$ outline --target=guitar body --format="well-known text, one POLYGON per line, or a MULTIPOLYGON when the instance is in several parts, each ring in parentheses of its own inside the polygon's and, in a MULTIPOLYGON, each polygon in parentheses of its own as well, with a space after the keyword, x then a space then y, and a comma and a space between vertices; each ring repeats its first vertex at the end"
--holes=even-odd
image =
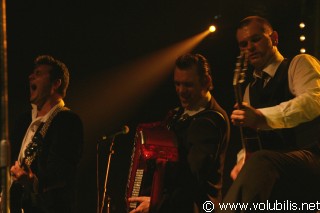
POLYGON ((10 211, 14 213, 18 213, 22 212, 22 203, 24 190, 22 185, 16 182, 14 182, 11 184, 10 191, 10 211))
MULTIPOLYGON (((28 193, 27 189, 17 182, 13 182, 11 185, 10 190, 10 211, 14 213, 18 213, 22 212, 22 209, 24 201, 28 202, 28 205, 30 205, 31 199, 30 194, 30 190, 28 193)), ((21 162, 20 163, 20 167, 24 168, 26 170, 30 170, 35 171, 33 164, 37 164, 35 163, 37 157, 41 151, 42 143, 42 137, 39 132, 40 131, 37 131, 31 141, 26 148, 25 152, 25 156, 21 162)), ((41 124, 38 129, 40 130, 41 129, 43 124, 41 124)))
POLYGON ((251 156, 250 155, 257 151, 262 149, 260 139, 256 130, 246 127, 242 127, 243 130, 245 148, 245 159, 247 159, 251 156))

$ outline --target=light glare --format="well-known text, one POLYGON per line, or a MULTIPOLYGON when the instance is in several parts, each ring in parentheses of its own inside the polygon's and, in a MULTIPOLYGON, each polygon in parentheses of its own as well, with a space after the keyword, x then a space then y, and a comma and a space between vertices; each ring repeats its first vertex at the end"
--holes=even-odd
POLYGON ((301 29, 305 28, 305 23, 303 22, 302 21, 299 25, 299 26, 301 29))
POLYGON ((210 33, 211 32, 215 32, 216 31, 216 27, 213 25, 212 24, 209 28, 210 33))

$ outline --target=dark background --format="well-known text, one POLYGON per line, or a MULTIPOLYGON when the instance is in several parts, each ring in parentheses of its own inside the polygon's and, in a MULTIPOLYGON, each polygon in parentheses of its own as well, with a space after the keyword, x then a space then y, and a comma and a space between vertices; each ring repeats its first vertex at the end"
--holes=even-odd
MULTIPOLYGON (((105 98, 104 93, 113 93, 108 86, 108 77, 114 72, 121 73, 124 65, 204 31, 211 24, 215 24, 218 30, 204 39, 194 50, 208 58, 212 68, 214 85, 213 94, 230 115, 234 102, 232 80, 235 59, 238 53, 235 37, 235 29, 238 22, 247 15, 260 15, 268 18, 280 35, 279 48, 284 56, 291 57, 299 52, 300 47, 306 47, 308 53, 319 56, 319 37, 319 0, 265 0, 163 0, 159 1, 149 0, 134 1, 130 0, 93 0, 87 1, 49 0, 9 0, 7 4, 8 68, 9 78, 9 131, 18 114, 28 109, 28 76, 32 70, 34 57, 43 54, 50 54, 66 63, 71 73, 69 92, 65 100, 67 105, 79 114, 83 119, 85 127, 85 148, 79 171, 77 212, 96 212, 97 187, 102 195, 104 175, 106 164, 108 142, 103 142, 98 151, 96 144, 104 133, 108 133, 114 129, 125 124, 130 127, 130 133, 115 138, 115 153, 112 158, 109 182, 107 190, 111 198, 113 212, 122 212, 122 204, 127 177, 133 138, 137 124, 161 120, 169 109, 178 106, 170 74, 153 88, 145 87, 149 92, 132 105, 128 104, 122 107, 130 109, 130 113, 122 113, 121 111, 109 112, 107 104, 116 102, 122 87, 117 87, 114 97, 105 98), (100 185, 96 185, 96 165, 97 153, 99 161, 100 185), (95 85, 96 79, 105 83, 106 90, 95 85), (297 26, 304 20, 307 26, 303 31, 297 26), (302 32, 308 39, 301 44, 299 37, 302 32), (115 114, 111 119, 110 114, 115 114)), ((231 183, 229 173, 234 162, 236 152, 240 147, 237 129, 233 127, 225 171, 225 191, 231 183)), ((123 84, 136 80, 131 78, 126 79, 124 74, 123 84)))

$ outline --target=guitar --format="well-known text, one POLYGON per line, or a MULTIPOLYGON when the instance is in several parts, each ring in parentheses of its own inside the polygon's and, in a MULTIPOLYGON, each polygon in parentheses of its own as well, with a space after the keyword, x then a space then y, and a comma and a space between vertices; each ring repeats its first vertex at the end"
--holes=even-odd
MULTIPOLYGON (((60 111, 64 111, 69 110, 68 108, 61 106, 59 106, 54 110, 45 123, 40 124, 30 143, 27 146, 24 152, 25 156, 24 157, 20 162, 20 167, 25 169, 27 172, 32 166, 32 164, 42 150, 42 142, 49 128, 51 123, 54 118, 60 111)), ((17 182, 13 182, 11 187, 10 188, 11 195, 10 200, 11 212, 20 212, 21 208, 22 198, 23 192, 29 189, 27 189, 17 182)))
MULTIPOLYGON (((237 109, 239 109, 243 108, 242 101, 243 103, 242 88, 244 85, 245 81, 246 73, 248 69, 248 57, 246 52, 245 51, 241 51, 240 55, 237 57, 233 80, 233 86, 235 95, 235 99, 237 104, 237 109)), ((244 159, 248 159, 247 158, 254 149, 261 149, 261 145, 260 140, 255 130, 254 130, 240 126, 239 128, 240 130, 240 136, 241 140, 242 148, 245 154, 244 159), (248 146, 252 147, 249 150, 248 147, 248 146), (258 147, 256 148, 252 148, 253 147, 258 147)))
MULTIPOLYGON (((27 171, 31 169, 30 168, 32 164, 41 151, 42 145, 41 135, 38 131, 36 133, 29 144, 27 146, 25 150, 25 154, 24 158, 20 161, 20 167, 27 171)), ((24 195, 23 196, 24 192, 31 190, 30 191, 33 189, 27 187, 27 188, 21 185, 20 183, 16 182, 12 182, 12 184, 10 188, 10 195, 11 193, 10 202, 10 208, 12 212, 20 212, 22 208, 22 203, 24 195)))

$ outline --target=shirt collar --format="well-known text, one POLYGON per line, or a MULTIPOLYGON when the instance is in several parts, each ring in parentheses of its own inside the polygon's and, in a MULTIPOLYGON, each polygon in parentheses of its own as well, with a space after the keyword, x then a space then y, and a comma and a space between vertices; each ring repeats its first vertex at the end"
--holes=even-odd
MULTIPOLYGON (((281 63, 284 59, 284 57, 279 53, 281 52, 277 51, 271 63, 268 64, 263 70, 263 72, 267 73, 271 78, 273 78, 276 72, 276 71, 281 63)), ((262 73, 256 70, 255 69, 253 75, 256 79, 256 77, 260 78, 262 77, 262 73)))
POLYGON ((62 99, 53 107, 52 107, 50 111, 43 116, 37 117, 38 112, 37 110, 37 106, 35 104, 31 104, 32 108, 32 121, 41 120, 43 122, 45 122, 53 112, 56 108, 61 107, 63 107, 65 104, 63 100, 62 99))
POLYGON ((211 92, 208 92, 204 99, 200 101, 200 102, 197 108, 193 110, 184 109, 184 111, 182 115, 182 117, 187 116, 192 116, 206 109, 212 97, 210 93, 211 92))

